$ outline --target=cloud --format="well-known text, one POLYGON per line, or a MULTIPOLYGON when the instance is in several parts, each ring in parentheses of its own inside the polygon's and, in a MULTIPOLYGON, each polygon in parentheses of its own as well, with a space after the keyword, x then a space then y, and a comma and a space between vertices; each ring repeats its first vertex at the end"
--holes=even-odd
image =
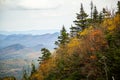
POLYGON ((0 5, 1 3, 0 7, 1 9, 6 10, 52 10, 60 8, 61 4, 56 1, 52 0, 54 1, 46 0, 0 0, 0 5))

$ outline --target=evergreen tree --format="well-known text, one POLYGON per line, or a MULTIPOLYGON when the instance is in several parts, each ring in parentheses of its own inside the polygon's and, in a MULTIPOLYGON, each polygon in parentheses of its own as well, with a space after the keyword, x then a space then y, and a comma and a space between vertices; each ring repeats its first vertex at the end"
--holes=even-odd
POLYGON ((84 30, 87 26, 87 19, 86 18, 88 17, 87 12, 86 14, 83 8, 83 5, 81 3, 80 13, 77 13, 77 17, 76 18, 78 19, 74 21, 74 22, 76 26, 76 30, 78 33, 81 29, 84 30))
POLYGON ((33 62, 31 65, 32 69, 31 72, 31 76, 36 72, 35 65, 33 62))
POLYGON ((109 11, 108 10, 108 9, 103 8, 103 19, 108 18, 110 18, 110 14, 111 15, 109 11))
POLYGON ((58 41, 55 42, 56 45, 60 46, 63 45, 61 46, 67 45, 65 44, 69 42, 69 37, 67 32, 64 26, 63 26, 61 31, 60 32, 60 36, 58 36, 58 41))
POLYGON ((93 9, 93 3, 92 0, 90 6, 91 4, 91 19, 93 19, 93 11, 92 13, 93 9))
POLYGON ((71 25, 70 30, 70 37, 72 37, 76 36, 77 33, 75 32, 77 32, 76 29, 77 31, 76 27, 75 27, 71 25))
POLYGON ((120 1, 118 1, 117 5, 118 9, 116 13, 120 14, 120 1))
POLYGON ((96 22, 98 18, 98 12, 96 6, 94 7, 93 16, 93 20, 96 22))
POLYGON ((103 19, 103 15, 101 11, 98 17, 99 17, 99 22, 101 23, 103 19))
MULTIPOLYGON (((42 48, 41 51, 42 57, 39 57, 38 62, 39 60, 41 64, 42 62, 49 59, 51 54, 51 53, 48 49, 44 48, 42 48)), ((36 67, 34 66, 33 66, 34 68, 36 67)))
POLYGON ((23 72, 23 75, 22 80, 29 80, 28 74, 27 73, 25 69, 23 72))
POLYGON ((104 7, 102 13, 103 11, 103 18, 105 18, 107 12, 105 8, 104 7))

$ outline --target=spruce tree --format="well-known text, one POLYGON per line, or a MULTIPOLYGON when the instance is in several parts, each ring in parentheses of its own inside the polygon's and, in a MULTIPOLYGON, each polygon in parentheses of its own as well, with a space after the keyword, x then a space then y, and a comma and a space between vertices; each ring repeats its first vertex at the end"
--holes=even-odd
POLYGON ((118 9, 116 13, 120 14, 120 1, 118 1, 117 5, 118 9))
POLYGON ((110 14, 111 15, 109 11, 108 10, 108 9, 103 8, 103 19, 108 18, 110 18, 110 14))
POLYGON ((74 21, 74 22, 76 26, 76 27, 77 30, 75 31, 79 32, 80 30, 84 30, 87 26, 87 19, 86 18, 88 17, 87 13, 85 13, 84 9, 82 4, 81 3, 80 13, 77 13, 77 18, 76 16, 77 20, 74 21))
POLYGON ((63 26, 61 31, 60 32, 60 36, 58 36, 58 41, 57 41, 54 43, 60 47, 62 44, 62 46, 66 45, 69 41, 69 37, 67 32, 64 26, 63 26))
POLYGON ((77 33, 76 34, 77 30, 76 27, 75 27, 71 25, 70 30, 70 37, 75 37, 77 33))
POLYGON ((102 13, 103 11, 103 18, 105 18, 107 12, 105 8, 104 7, 102 13))
POLYGON ((93 3, 92 0, 90 6, 91 4, 91 19, 93 19, 93 3))
POLYGON ((101 11, 98 17, 99 18, 99 22, 101 23, 103 19, 103 15, 101 11))
POLYGON ((98 19, 98 12, 96 6, 94 7, 93 16, 93 20, 95 23, 98 19))

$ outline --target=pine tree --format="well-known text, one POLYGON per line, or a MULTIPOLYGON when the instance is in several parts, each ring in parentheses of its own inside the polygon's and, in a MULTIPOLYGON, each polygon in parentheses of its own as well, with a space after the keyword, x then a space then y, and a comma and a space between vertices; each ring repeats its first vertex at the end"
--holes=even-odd
POLYGON ((83 8, 83 5, 81 3, 80 13, 77 13, 77 17, 76 18, 78 19, 74 21, 74 22, 76 26, 76 27, 77 30, 75 31, 79 32, 80 30, 84 30, 87 26, 87 19, 86 18, 88 17, 87 12, 86 14, 83 8))
POLYGON ((93 20, 95 23, 98 19, 98 12, 96 6, 94 7, 93 16, 93 20))
POLYGON ((48 49, 44 48, 42 48, 41 51, 42 57, 39 57, 38 61, 41 61, 38 63, 42 63, 44 61, 49 59, 51 54, 51 53, 48 49))
POLYGON ((60 36, 58 36, 58 41, 55 42, 56 45, 60 46, 63 45, 61 46, 67 45, 65 44, 69 42, 69 37, 67 32, 64 26, 63 26, 61 31, 60 32, 60 36))

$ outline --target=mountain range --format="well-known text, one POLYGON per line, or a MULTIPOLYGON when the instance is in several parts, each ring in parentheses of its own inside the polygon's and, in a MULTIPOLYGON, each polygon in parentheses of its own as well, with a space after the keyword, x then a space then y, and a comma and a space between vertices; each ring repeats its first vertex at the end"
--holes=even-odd
POLYGON ((49 33, 41 35, 32 35, 28 34, 30 35, 26 34, 28 35, 24 34, 26 35, 22 34, 18 34, 6 35, 0 34, 0 49, 1 49, 8 46, 16 44, 20 44, 27 47, 34 47, 39 45, 43 45, 48 48, 53 48, 54 46, 54 41, 57 40, 57 36, 60 34, 56 32, 57 33, 49 34, 49 33))
POLYGON ((57 40, 59 33, 58 32, 54 33, 50 34, 50 33, 39 35, 23 34, 14 34, 8 35, 0 34, 0 77, 8 76, 12 76, 14 75, 16 76, 18 80, 21 79, 22 76, 20 76, 23 72, 23 68, 27 70, 29 65, 29 69, 32 62, 34 62, 37 68, 38 64, 39 66, 37 59, 38 61, 38 57, 42 56, 41 55, 40 49, 43 48, 47 48, 51 51, 55 48, 55 44, 53 43, 57 40))

